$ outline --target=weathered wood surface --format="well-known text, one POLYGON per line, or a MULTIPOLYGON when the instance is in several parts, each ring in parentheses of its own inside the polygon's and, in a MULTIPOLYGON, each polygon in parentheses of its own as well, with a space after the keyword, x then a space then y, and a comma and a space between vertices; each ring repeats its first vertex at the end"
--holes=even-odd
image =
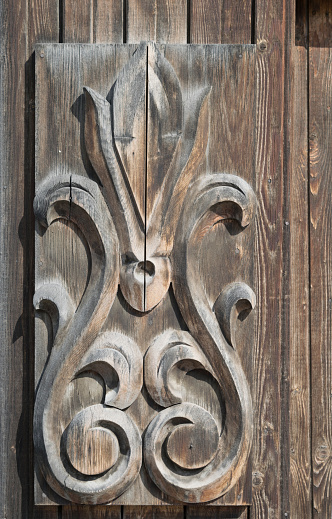
POLYGON ((73 0, 66 0, 61 4, 62 12, 62 24, 61 31, 62 41, 66 43, 105 43, 109 42, 116 43, 122 43, 123 39, 123 0, 86 0, 83 2, 76 2, 73 0))
POLYGON ((252 26, 255 22, 252 18, 252 0, 244 0, 240 2, 235 2, 231 0, 192 0, 188 3, 190 24, 189 31, 189 43, 196 43, 213 44, 218 43, 227 44, 254 43, 252 40, 252 26))
MULTIPOLYGON (((250 376, 250 361, 244 362, 246 372, 241 371, 241 357, 233 350, 236 315, 255 306, 255 297, 245 282, 246 272, 229 269, 227 281, 222 278, 212 294, 204 286, 197 288, 198 268, 190 273, 194 259, 200 256, 200 246, 209 229, 226 219, 231 234, 244 234, 244 241, 231 248, 235 256, 240 250, 249 253, 253 235, 244 231, 254 216, 255 199, 251 188, 240 177, 219 171, 234 171, 244 176, 253 171, 254 153, 241 163, 234 150, 223 155, 233 160, 229 163, 216 161, 217 146, 212 145, 207 158, 213 169, 207 176, 204 155, 209 139, 208 127, 219 127, 219 113, 208 109, 207 100, 212 97, 212 106, 222 103, 222 113, 229 126, 235 124, 231 117, 240 111, 243 128, 252 123, 254 111, 254 52, 251 46, 193 48, 189 59, 186 47, 165 47, 168 62, 155 46, 141 45, 124 68, 121 59, 133 53, 136 47, 78 46, 59 47, 39 45, 37 49, 37 144, 35 213, 39 222, 38 226, 35 309, 49 311, 50 304, 58 307, 59 317, 52 324, 54 345, 39 383, 35 409, 35 449, 38 465, 53 489, 65 499, 88 503, 107 502, 126 490, 136 476, 141 460, 135 458, 139 443, 134 423, 145 415, 141 433, 147 428, 144 441, 145 465, 154 483, 169 496, 185 502, 209 501, 226 492, 239 478, 246 464, 251 441, 252 427, 250 391, 245 376, 250 376), (120 140, 131 131, 126 121, 136 117, 130 110, 132 94, 141 98, 140 89, 151 84, 148 110, 163 133, 164 110, 154 111, 163 101, 155 102, 157 73, 167 97, 177 88, 180 104, 170 105, 173 124, 178 124, 171 110, 182 112, 181 88, 188 105, 198 105, 192 114, 185 112, 178 128, 166 128, 166 137, 176 135, 175 147, 169 139, 163 153, 169 153, 163 191, 156 193, 151 226, 147 226, 144 235, 133 212, 135 197, 115 163, 121 159, 129 178, 133 164, 129 159, 134 148, 139 153, 140 138, 129 153, 120 140), (93 475, 110 469, 116 458, 105 466, 102 451, 115 444, 108 434, 87 432, 102 418, 98 385, 86 373, 83 387, 84 370, 97 371, 111 389, 113 384, 99 362, 113 364, 117 357, 108 358, 111 346, 123 354, 136 375, 125 384, 123 368, 115 364, 120 383, 133 388, 132 396, 127 390, 125 398, 105 395, 105 402, 121 409, 133 405, 126 414, 105 409, 105 424, 113 413, 123 428, 131 448, 125 472, 115 484, 105 479, 76 483, 59 457, 60 439, 66 428, 66 451, 72 466, 85 474, 93 475), (165 321, 181 315, 195 339, 177 338, 179 322, 167 347, 184 344, 173 361, 163 352, 160 358, 161 366, 167 356, 163 383, 170 396, 178 383, 177 399, 163 400, 151 390, 158 382, 151 378, 150 396, 165 409, 151 421, 155 414, 150 402, 148 409, 139 393, 141 388, 139 352, 136 360, 121 347, 121 337, 129 336, 128 319, 116 304, 107 317, 116 295, 118 275, 122 295, 133 310, 144 312, 136 321, 135 335, 143 355, 152 339, 166 331, 165 321), (79 226, 86 237, 80 240, 89 246, 88 263, 70 247, 70 261, 80 265, 76 273, 83 283, 74 283, 74 292, 63 268, 68 262, 65 246, 59 247, 52 235, 52 222, 60 219, 79 226), (158 453, 158 445, 168 423, 181 417, 194 423, 197 429, 178 428, 169 438, 168 455, 177 465, 207 473, 196 479, 193 474, 188 485, 183 485, 174 471, 171 480, 158 453), (181 377, 168 388, 167 369, 187 360, 189 367, 184 371, 203 370, 207 375, 205 392, 183 381, 186 392, 181 395, 181 377), (172 279, 175 296, 172 312, 166 304, 163 320, 156 314, 147 320, 143 314, 162 302, 172 279), (84 82, 94 87, 86 87, 84 141, 80 140, 76 108, 84 82), (112 96, 114 119, 114 143, 108 140, 112 127, 106 95, 112 84, 105 85, 117 68, 118 74, 112 96), (136 271, 144 260, 142 243, 148 263, 155 269, 151 281, 138 278, 136 271), (222 438, 215 444, 206 439, 212 451, 203 451, 205 433, 199 424, 211 420, 211 434, 222 438), (78 172, 84 172, 84 149, 103 187, 78 172), (91 442, 97 442, 92 465, 76 458, 86 452, 91 442), (213 422, 214 390, 218 385, 221 421, 213 422), (209 63, 200 78, 194 73, 198 54, 209 63), (78 446, 75 438, 82 427, 87 431, 86 445, 78 446), (178 444, 189 449, 193 451, 188 459, 174 450, 178 444), (52 140, 42 129, 52 123, 52 117, 62 123, 53 125, 52 140), (96 226, 93 236, 90 223, 86 230, 83 210, 96 226), (104 63, 103 73, 98 78, 92 64, 104 63), (48 99, 56 99, 51 117, 47 111, 48 99), (184 75, 180 87, 172 65, 184 75), (122 261, 120 272, 117 263, 118 239, 122 261), (61 93, 64 76, 71 88, 61 93), (73 391, 77 392, 79 407, 73 407, 73 391), (105 320, 104 330, 118 330, 97 336, 105 320), (244 98, 233 96, 234 86, 244 98), (127 97, 117 93, 124 91, 122 84, 128 89, 127 97), (205 195, 193 206, 201 191, 205 195), (108 219, 109 208, 115 227, 108 219), (48 446, 57 445, 52 455, 48 446), (192 176, 198 179, 188 188, 192 176), (147 343, 146 324, 151 338, 147 343), (167 409, 170 404, 187 402, 167 409), (92 351, 86 350, 95 339, 92 351), (120 159, 113 152, 116 145, 120 159), (81 146, 81 153, 72 152, 81 146), (237 305, 237 313, 230 312, 237 305)), ((140 478, 116 503, 152 502, 140 478)), ((251 500, 247 474, 226 501, 230 504, 247 503, 251 500)), ((43 356, 44 334, 37 333, 38 362, 43 356)), ((153 154, 154 133, 148 134, 153 148, 147 146, 148 160, 153 154)), ((206 275, 212 266, 204 254, 202 258, 206 275)), ((246 336, 246 343, 239 347, 240 352, 250 349, 250 339, 246 336)), ((247 260, 248 281, 253 276, 247 260)), ((142 112, 136 103, 139 123, 142 112)), ((223 257, 229 257, 226 245, 223 257)), ((144 368, 149 369, 147 355, 144 368)))
POLYGON ((290 297, 289 308, 290 321, 289 386, 290 393, 289 408, 289 429, 290 443, 289 447, 290 481, 289 504, 290 516, 300 519, 304 517, 310 519, 312 511, 311 462, 310 351, 309 322, 310 317, 309 296, 309 243, 308 220, 308 147, 307 78, 307 50, 299 46, 292 49, 289 71, 289 118, 290 122, 289 181, 288 187, 291 201, 289 209, 290 247, 289 279, 290 283, 289 292, 290 297))
POLYGON ((186 517, 188 519, 200 519, 203 517, 207 519, 247 519, 249 516, 248 507, 214 507, 204 508, 200 506, 194 507, 187 506, 186 517))
POLYGON ((331 112, 332 100, 331 73, 332 61, 330 20, 332 15, 331 4, 327 2, 318 3, 313 1, 309 21, 309 110, 310 196, 310 264, 311 298, 311 331, 312 409, 312 439, 313 517, 318 518, 329 517, 332 512, 332 477, 331 473, 332 449, 332 377, 331 373, 332 359, 331 334, 331 274, 332 270, 331 257, 331 208, 332 168, 331 135, 332 121, 331 112))
POLYGON ((259 302, 254 368, 253 379, 257 381, 254 388, 255 421, 256 431, 253 454, 253 507, 252 516, 257 519, 269 516, 289 514, 288 494, 289 461, 288 414, 281 411, 288 408, 289 332, 289 221, 287 165, 287 149, 284 145, 288 136, 288 126, 285 121, 284 110, 287 105, 285 97, 288 86, 285 72, 290 42, 290 27, 295 6, 288 2, 275 3, 268 0, 255 1, 256 22, 255 35, 257 46, 257 104, 258 108, 256 132, 256 189, 259 201, 258 236, 256 255, 257 260, 255 276, 258 280, 257 298, 259 302))
POLYGON ((187 43, 187 0, 126 0, 126 42, 131 43, 138 43, 142 41, 154 41, 160 43, 187 43))
MULTIPOLYGON (((292 458, 290 470, 290 481, 301 481, 300 485, 303 490, 300 491, 302 498, 297 496, 297 490, 291 492, 290 499, 290 511, 285 510, 281 504, 275 486, 270 487, 269 478, 262 478, 265 474, 264 469, 266 463, 270 463, 270 467, 275 463, 277 468, 279 465, 278 457, 276 462, 272 456, 272 462, 265 462, 270 459, 270 452, 273 452, 273 443, 277 433, 273 433, 272 437, 266 434, 264 427, 264 420, 258 423, 263 427, 261 436, 257 436, 257 443, 254 450, 259 453, 256 459, 260 460, 258 466, 262 467, 263 472, 255 472, 255 492, 256 496, 251 513, 253 517, 267 517, 269 509, 273 513, 288 513, 294 517, 310 517, 310 506, 311 502, 306 501, 305 493, 308 497, 310 492, 307 481, 310 476, 309 471, 306 471, 308 451, 304 451, 309 440, 307 425, 309 417, 305 415, 308 408, 307 392, 308 374, 306 370, 308 362, 306 330, 306 326, 305 307, 298 321, 295 313, 291 317, 291 321, 290 325, 294 332, 292 332, 295 349, 291 349, 290 354, 289 387, 291 391, 290 396, 290 407, 297 417, 295 421, 290 420, 290 449, 292 458), (294 447, 292 438, 296 438, 299 437, 294 447), (302 348, 300 342, 304 340, 302 348), (270 498, 275 495, 277 499, 270 498), (271 509, 268 507, 271 502, 271 509), (299 363, 296 365, 296 359, 299 363), (295 452, 291 449, 295 448, 295 452), (301 412, 301 405, 303 410, 301 412), (301 511, 306 510, 306 512, 301 511)), ((85 10, 83 5, 80 11, 76 16, 76 21, 69 11, 70 2, 50 2, 43 0, 33 0, 28 3, 29 14, 25 13, 25 6, 10 3, 9 6, 4 0, 2 7, 2 43, 5 56, 11 56, 1 62, 2 71, 11 78, 9 93, 16 96, 15 90, 11 87, 16 83, 21 86, 16 91, 22 91, 22 83, 23 74, 24 60, 30 56, 30 49, 27 53, 22 51, 27 43, 31 50, 35 41, 59 41, 58 38, 65 41, 64 34, 65 33, 63 25, 59 24, 58 11, 60 7, 67 3, 68 12, 67 21, 67 27, 68 35, 74 34, 77 42, 84 41, 82 34, 84 34, 88 25, 89 38, 94 38, 85 41, 107 41, 111 42, 112 21, 119 18, 111 15, 110 1, 102 2, 94 2, 98 13, 98 6, 103 6, 99 11, 101 13, 98 17, 94 16, 93 22, 90 26, 90 18, 87 24, 83 23, 85 10), (15 54, 17 61, 13 62, 13 46, 10 40, 12 40, 19 49, 15 54), (93 36, 99 32, 102 34, 102 37, 93 36), (10 50, 6 45, 10 43, 10 50), (99 23, 101 28, 99 30, 99 23)), ((200 3, 193 1, 189 3, 193 6, 189 13, 190 28, 185 24, 186 29, 182 34, 180 29, 175 29, 175 33, 179 34, 181 41, 186 41, 185 37, 185 33, 190 34, 188 41, 206 43, 206 37, 212 43, 225 42, 217 36, 221 33, 219 22, 219 15, 221 2, 216 2, 216 10, 206 9, 203 14, 204 5, 208 2, 200 3), (209 22, 200 23, 200 16, 204 19, 209 15, 211 17, 209 22), (200 31, 205 34, 204 38, 200 39, 200 31), (197 19, 194 21, 194 13, 196 13, 197 19), (193 29, 194 25, 200 29, 193 29), (207 24, 209 27, 209 31, 206 30, 207 24), (213 16, 215 12, 218 16, 213 16)), ((22 500, 17 492, 18 484, 18 480, 16 475, 16 459, 11 461, 11 457, 7 453, 7 446, 4 451, 5 461, 2 467, 4 468, 1 474, 2 478, 1 486, 1 503, 6 505, 6 510, 7 516, 11 515, 16 517, 20 516, 21 507, 27 518, 32 510, 28 503, 28 494, 32 503, 31 489, 25 485, 23 494, 20 492, 22 500), (3 494, 6 498, 2 498, 3 494)), ((6 429, 6 433, 2 438, 3 443, 12 446, 14 441, 8 441, 15 437, 16 433, 15 419, 20 413, 17 399, 17 395, 20 391, 22 387, 22 375, 23 371, 21 368, 22 364, 16 350, 14 351, 11 346, 9 350, 3 349, 2 353, 8 355, 15 352, 15 362, 11 363, 6 365, 5 379, 1 379, 2 383, 6 385, 5 394, 10 395, 7 399, 2 400, 7 409, 11 408, 10 419, 10 426, 6 429), (11 373, 9 382, 7 378, 9 371, 11 373), (13 400, 13 395, 15 395, 15 406, 13 400), (10 408, 10 401, 12 403, 10 408)), ((276 42, 280 46, 283 40, 289 46, 293 41, 287 37, 285 41, 281 35, 283 24, 287 16, 280 15, 282 9, 287 9, 288 7, 285 2, 262 2, 256 3, 256 16, 259 22, 260 28, 265 27, 266 33, 270 40, 276 42), (277 37, 274 36, 277 31, 277 37)), ((20 269, 22 265, 20 256, 16 256, 18 261, 16 264, 12 262, 7 263, 9 269, 12 273, 12 277, 8 278, 2 278, 2 282, 8 287, 11 287, 10 295, 15 298, 15 301, 5 305, 5 311, 8 318, 6 322, 9 328, 3 327, 1 332, 5 334, 3 344, 9 344, 13 335, 12 330, 14 330, 17 319, 13 308, 18 308, 20 304, 23 308, 21 294, 20 274, 13 271, 16 267, 20 269), (11 330, 6 336, 6 334, 9 329, 11 330), (17 290, 13 289, 18 286, 17 290)), ((292 266, 298 263, 297 257, 301 257, 301 261, 304 261, 302 253, 296 251, 302 251, 306 245, 305 229, 304 219, 300 216, 305 214, 305 203, 301 203, 303 195, 303 185, 301 179, 299 184, 296 181, 291 200, 298 196, 299 201, 297 206, 299 210, 299 214, 290 211, 289 218, 284 220, 290 222, 290 229, 294 229, 293 220, 304 232, 291 232, 290 237, 291 245, 293 250, 290 260, 292 266)), ((12 222, 12 227, 8 227, 7 231, 0 234, 6 242, 6 248, 8 243, 14 244, 14 249, 9 246, 8 250, 14 250, 18 245, 17 237, 15 233, 18 227, 17 223, 21 219, 16 211, 16 207, 23 207, 22 201, 23 191, 15 189, 15 194, 8 198, 6 189, 1 191, 6 204, 10 203, 10 210, 3 210, 1 215, 6 214, 6 218, 2 217, 1 221, 5 226, 7 221, 12 222), (13 196, 20 202, 13 203, 13 196)), ((329 46, 331 33, 328 29, 328 24, 323 25, 323 31, 320 26, 322 20, 319 13, 327 12, 329 8, 329 2, 319 2, 310 1, 310 12, 315 11, 316 18, 313 25, 317 28, 312 34, 316 36, 311 38, 311 46, 317 47, 322 46, 322 38, 326 40, 325 47, 329 46)), ((86 246, 82 241, 77 230, 63 222, 59 222, 58 229, 54 231, 59 236, 55 239, 60 239, 60 235, 64 236, 64 232, 68 233, 70 246, 73 247, 74 257, 79 254, 81 256, 84 251, 86 246)), ((300 268, 297 269, 298 274, 291 275, 290 308, 295 307, 297 300, 298 304, 297 308, 302 307, 307 296, 302 298, 305 283, 304 279, 307 274, 300 278, 300 268)), ((22 185, 22 148, 15 145, 15 154, 11 151, 8 156, 5 151, 6 163, 11 165, 10 171, 15 171, 15 185, 22 185), (16 149, 20 150, 18 154, 16 149)), ((267 68, 264 64, 264 77, 270 81, 264 87, 270 94, 275 90, 275 81, 283 81, 282 69, 280 69, 278 60, 270 59, 269 62, 273 68, 267 68)), ((3 112, 2 117, 4 121, 12 121, 3 125, 4 133, 8 127, 6 124, 10 124, 11 128, 15 128, 15 132, 10 132, 10 137, 9 142, 16 139, 22 144, 22 125, 16 121, 22 116, 22 111, 15 111, 15 121, 13 116, 8 118, 8 112, 3 112)), ((265 404, 266 416, 275 413, 272 409, 268 407, 270 400, 268 388, 268 384, 264 382, 264 391, 267 398, 265 398, 263 393, 258 393, 259 401, 259 405, 254 407, 258 408, 257 416, 263 416, 265 404)), ((34 97, 33 91, 28 94, 28 100, 26 104, 26 109, 30 115, 28 115, 28 119, 27 136, 31 135, 33 132, 32 126, 34 97)), ((325 490, 329 487, 324 485, 328 481, 319 477, 315 480, 318 486, 316 490, 316 499, 318 510, 321 503, 323 503, 325 498, 323 486, 325 490)), ((148 13, 143 13, 140 20, 150 20, 152 11, 153 22, 149 21, 149 25, 157 28, 166 26, 159 23, 154 23, 157 9, 151 10, 148 9, 148 13)), ((57 511, 50 507, 38 507, 38 517, 53 517, 57 515, 57 511)), ((29 136, 26 141, 25 154, 27 158, 28 169, 30 172, 31 164, 31 160, 33 144, 29 136)), ((117 41, 122 41, 122 36, 118 36, 118 30, 121 34, 124 28, 123 38, 126 38, 126 30, 129 34, 127 23, 116 23, 116 35, 117 41)), ((324 277, 317 277, 317 284, 314 290, 317 303, 316 308, 320 308, 321 300, 322 302, 321 291, 317 288, 324 277)), ((280 202, 279 189, 276 193, 271 191, 272 186, 270 186, 271 205, 277 206, 281 207, 280 202)), ((299 136, 294 135, 294 142, 291 146, 298 146, 302 150, 302 135, 303 129, 301 125, 299 136)), ((271 138, 269 139, 270 145, 275 151, 269 161, 277 162, 279 157, 278 148, 279 144, 271 144, 271 138)), ((319 431, 320 424, 324 422, 324 417, 321 412, 319 407, 317 407, 316 422, 317 424, 315 431, 319 431)), ((314 380, 319 381, 324 364, 324 360, 322 356, 315 369, 318 374, 314 380)), ((315 251, 320 251, 321 244, 318 232, 312 235, 312 241, 315 245, 315 251)), ((274 123, 277 118, 275 118, 276 111, 273 107, 279 106, 276 100, 268 113, 273 115, 271 121, 274 123)), ((277 371, 275 368, 278 364, 274 362, 274 354, 267 358, 267 363, 274 367, 274 372, 277 371)), ((7 101, 8 106, 12 106, 14 102, 10 102, 11 96, 6 95, 7 90, 3 89, 2 94, 7 101)), ((31 235, 31 228, 28 217, 26 221, 26 236, 31 235)), ((169 42, 173 41, 171 35, 167 35, 167 27, 160 29, 162 35, 166 33, 169 42)), ((28 320, 23 320, 23 333, 27 336, 28 330, 27 326, 28 320)), ((264 375, 265 370, 260 363, 262 361, 257 361, 257 367, 262 374, 265 381, 264 375)), ((184 26, 183 17, 181 23, 176 20, 171 27, 179 27, 184 26)), ((30 73, 28 68, 28 75, 25 79, 29 85, 29 73, 31 78, 33 74, 30 61, 30 73)), ((2 145, 6 147, 5 149, 14 149, 9 143, 2 140, 2 145)), ((321 340, 318 331, 314 338, 315 344, 319 344, 321 340)), ((20 453, 21 464, 20 462, 21 471, 26 466, 24 459, 20 453)), ((77 516, 84 510, 84 507, 76 507, 75 512, 77 516)), ((143 21, 139 21, 136 25, 142 28, 142 35, 145 30, 143 21)), ((273 294, 271 294, 271 302, 275 297, 279 297, 278 290, 274 290, 273 294)), ((317 322, 316 313, 319 311, 313 310, 312 315, 313 323, 317 322)), ((116 12, 121 14, 126 12, 122 4, 120 10, 116 7, 116 12)), ((31 399, 26 392, 26 388, 31 386, 25 384, 24 394, 27 400, 31 399)), ((299 168, 294 179, 300 179, 302 174, 299 168)), ((83 281, 87 271, 87 267, 83 267, 82 279, 83 281)), ((28 274, 29 270, 25 270, 26 274, 24 279, 32 278, 30 269, 30 275, 28 274)), ((300 61, 301 65, 293 65, 302 67, 303 56, 294 58, 300 61)), ((137 42, 145 38, 140 36, 136 33, 135 38, 137 42)), ((283 407, 282 412, 282 416, 287 416, 287 408, 283 407)), ((303 76, 302 72, 298 76, 303 88, 303 76)), ((154 30, 154 37, 158 40, 159 37, 158 30, 154 30)), ((83 285, 78 283, 77 298, 83 285)), ((144 510, 145 516, 149 516, 149 509, 147 506, 144 510)), ((269 335, 273 344, 273 337, 274 331, 270 330, 269 335)), ((253 37, 259 27, 252 27, 252 31, 253 37)), ((23 424, 20 430, 26 431, 26 420, 23 424)), ((319 465, 325 467, 325 462, 321 462, 318 455, 319 465)), ((273 251, 272 256, 273 262, 279 262, 275 257, 273 251)), ((292 159, 297 163, 297 157, 295 152, 292 159)), ((50 327, 50 323, 46 323, 45 329, 45 332, 50 327)), ((279 485, 279 481, 272 477, 272 481, 279 485)), ((33 256, 27 252, 24 257, 28 258, 33 256)), ((240 24, 237 34, 240 34, 242 28, 240 24)), ((133 7, 132 12, 135 11, 135 3, 132 2, 133 7)), ((6 264, 4 261, 1 266, 6 269, 6 264)), ((321 53, 318 63, 322 63, 321 53)), ((269 257, 269 254, 264 252, 264 257, 269 257)), ((277 339, 280 335, 278 331, 275 335, 277 339)), ((286 420, 284 427, 287 429, 288 425, 286 420)), ((70 277, 70 270, 67 269, 68 277, 70 277)), ((169 8, 172 8, 172 2, 169 2, 169 8)), ((270 149, 264 143, 264 149, 270 149)), ((319 202, 319 197, 315 196, 315 200, 319 202)), ((7 420, 7 418, 2 414, 2 419, 7 420)), ((330 19, 324 15, 323 20, 330 19)), ((15 106, 17 106, 17 102, 18 96, 15 100, 15 106)), ((125 8, 129 10, 127 1, 125 8)), ((315 49, 320 53, 323 49, 315 49)), ((293 137, 288 141, 286 137, 286 142, 291 142, 293 137)), ((94 509, 90 509, 91 517, 94 509)), ((297 43, 305 40, 300 38, 297 43)), ((294 95, 298 101, 298 98, 295 91, 294 95)), ((321 354, 328 353, 325 349, 321 354)), ((5 181, 6 177, 2 175, 2 179, 5 181)), ((318 446, 327 444, 321 442, 318 446)), ((278 473, 272 471, 278 478, 278 473)), ((181 18, 183 15, 183 8, 181 11, 181 18)), ((271 312, 273 319, 275 319, 273 312, 271 312)), ((266 353, 263 348, 259 353, 263 352, 266 353)), ((305 2, 300 2, 303 7, 305 2)), ((70 253, 65 255, 70 258, 70 253)), ((235 43, 241 40, 235 39, 235 43)), ((301 152, 301 164, 303 156, 301 152)), ((59 262, 61 266, 61 260, 59 256, 59 262)), ((327 405, 327 399, 323 403, 327 405)), ((222 227, 216 226, 217 230, 222 227)), ((62 513, 67 509, 64 507, 62 513)), ((318 59, 317 54, 314 59, 318 59)), ((318 517, 320 513, 315 513, 318 517)), ((270 124, 266 121, 265 125, 270 124)), ((18 341, 14 342, 17 346, 18 341)), ((277 375, 274 373, 272 378, 277 375)), ((313 406, 314 411, 316 410, 315 406, 313 406)), ((275 134, 278 135, 278 129, 275 134)), ((304 163, 302 170, 304 172, 304 163)), ((199 509, 195 507, 196 512, 199 509)), ((314 405, 317 404, 315 399, 314 405)), ((286 459, 283 463, 288 462, 286 459)), ((319 323, 323 322, 319 319, 319 323)), ((174 7, 175 11, 178 8, 174 7)), ((178 15, 180 10, 177 10, 178 15)), ((188 508, 187 513, 190 513, 188 508)), ((161 12, 162 8, 158 11, 161 12)), ((31 188, 27 187, 27 190, 31 188)), ((283 246, 285 247, 285 241, 283 246)))

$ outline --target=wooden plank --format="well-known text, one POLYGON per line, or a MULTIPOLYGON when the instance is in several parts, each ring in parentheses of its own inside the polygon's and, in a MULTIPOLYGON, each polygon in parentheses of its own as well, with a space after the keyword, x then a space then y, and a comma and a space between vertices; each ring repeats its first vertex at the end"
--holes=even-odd
POLYGON ((183 506, 124 506, 123 519, 183 519, 183 506))
POLYGON ((0 44, 2 58, 0 65, 0 101, 1 105, 0 118, 1 145, 0 154, 0 238, 1 266, 0 282, 1 298, 0 312, 2 324, 0 334, 1 341, 0 358, 0 423, 1 427, 0 454, 1 473, 0 478, 0 515, 4 517, 20 517, 22 509, 26 507, 31 510, 30 494, 28 485, 30 470, 29 464, 30 444, 25 434, 31 418, 30 413, 23 413, 24 409, 29 409, 31 394, 27 389, 29 385, 29 374, 22 371, 29 357, 27 353, 27 339, 22 314, 25 300, 23 291, 24 273, 24 253, 18 232, 20 225, 22 232, 21 236, 25 239, 26 226, 20 223, 24 214, 24 115, 25 87, 24 64, 27 57, 26 38, 27 17, 26 6, 4 1, 1 6, 1 29, 0 44))
POLYGON ((251 43, 251 30, 252 0, 244 0, 240 2, 235 2, 232 0, 192 0, 189 2, 190 16, 190 43, 217 43, 230 44, 251 43))
POLYGON ((33 519, 58 519, 59 517, 59 511, 60 507, 56 506, 37 506, 39 507, 34 507, 33 514, 33 519))
POLYGON ((32 137, 34 130, 34 60, 31 55, 35 41, 41 39, 54 41, 58 37, 57 6, 41 0, 35 0, 22 5, 4 1, 1 6, 1 83, 1 150, 0 154, 1 184, 1 252, 2 256, 1 287, 2 300, 1 309, 1 389, 1 425, 2 435, 0 449, 1 478, 0 515, 6 517, 19 517, 23 514, 32 515, 33 494, 32 475, 32 421, 33 383, 31 378, 34 352, 28 346, 33 340, 32 328, 33 260, 32 200, 33 196, 34 142, 32 137))
POLYGON ((269 0, 259 0, 255 3, 256 21, 256 34, 258 50, 257 69, 257 105, 259 109, 256 131, 257 147, 256 164, 257 194, 260 204, 258 215, 258 236, 256 252, 256 277, 259 281, 257 294, 259 305, 253 378, 256 382, 253 398, 256 415, 253 454, 253 518, 259 518, 289 514, 289 424, 288 420, 289 392, 289 340, 290 336, 289 309, 289 216, 289 187, 287 147, 285 156, 284 143, 288 138, 288 119, 284 120, 285 98, 288 94, 288 78, 285 70, 289 47, 285 48, 291 40, 291 26, 295 28, 294 5, 286 1, 276 3, 269 0))
POLYGON ((120 519, 122 518, 120 506, 113 507, 97 506, 85 506, 72 505, 68 506, 62 506, 62 512, 61 519, 120 519))
POLYGON ((187 43, 187 0, 127 0, 127 19, 126 26, 127 42, 132 43, 138 43, 141 41, 152 41, 160 43, 187 43))
POLYGON ((63 41, 69 43, 101 43, 105 42, 114 43, 122 43, 123 37, 123 0, 89 0, 79 3, 72 0, 65 0, 63 4, 63 41))
POLYGON ((290 206, 290 270, 290 365, 289 378, 290 392, 289 415, 290 452, 285 454, 289 457, 290 469, 290 517, 300 518, 305 517, 309 519, 311 515, 311 420, 310 397, 310 351, 309 328, 309 247, 308 220, 308 156, 307 95, 307 49, 300 47, 293 47, 291 56, 290 71, 289 119, 291 123, 290 140, 289 174, 290 206))
MULTIPOLYGON (((332 166, 331 138, 332 118, 331 114, 332 100, 331 78, 332 56, 331 48, 317 47, 309 47, 309 139, 310 161, 310 258, 311 294, 311 352, 312 402, 312 457, 313 479, 313 517, 329 517, 332 513, 332 474, 331 467, 332 455, 332 377, 331 368, 332 364, 331 301, 332 268, 331 257, 331 214, 332 166)), ((322 35, 324 47, 326 34, 323 29, 322 35)), ((321 34, 316 31, 315 38, 321 34)))
POLYGON ((244 507, 206 507, 198 506, 194 507, 192 506, 188 506, 186 516, 187 519, 202 519, 203 517, 207 519, 247 519, 249 516, 248 508, 244 507))

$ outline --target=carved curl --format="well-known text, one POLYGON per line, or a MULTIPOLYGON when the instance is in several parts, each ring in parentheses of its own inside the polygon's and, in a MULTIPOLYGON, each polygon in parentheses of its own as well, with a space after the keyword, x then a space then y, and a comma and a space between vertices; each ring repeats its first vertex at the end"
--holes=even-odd
MULTIPOLYGON (((193 359, 214 375, 222 391, 226 407, 225 426, 216 446, 215 441, 215 428, 211 425, 207 434, 197 433, 205 442, 201 449, 207 451, 205 464, 188 466, 179 469, 176 462, 172 464, 167 463, 167 456, 162 454, 170 441, 172 428, 179 429, 186 423, 199 424, 210 423, 204 410, 196 405, 194 409, 188 403, 170 407, 155 418, 147 430, 145 438, 145 462, 151 477, 159 488, 177 499, 187 502, 205 502, 216 498, 228 491, 238 479, 249 454, 252 436, 252 407, 249 387, 236 352, 228 342, 232 340, 229 324, 233 310, 239 300, 248 300, 245 307, 254 306, 254 295, 247 285, 238 283, 227 287, 217 300, 214 314, 201 283, 196 258, 202 239, 216 221, 216 216, 236 219, 242 227, 247 226, 255 213, 255 197, 249 185, 237 176, 226 174, 213 174, 198 180, 189 188, 176 233, 172 258, 174 293, 182 315, 193 338, 189 343, 201 345, 193 352, 185 339, 183 345, 172 346, 173 337, 169 334, 169 350, 161 341, 147 353, 148 367, 146 371, 149 393, 162 405, 173 405, 177 400, 178 394, 173 390, 170 375, 174 366, 185 358, 193 359), (152 350, 159 361, 157 372, 151 368, 152 350), (190 417, 194 411, 195 419, 190 417)), ((180 455, 173 454, 177 443, 172 441, 170 460, 181 459, 180 455)), ((179 441, 178 449, 183 449, 179 441)), ((192 436, 187 434, 188 442, 192 436)))

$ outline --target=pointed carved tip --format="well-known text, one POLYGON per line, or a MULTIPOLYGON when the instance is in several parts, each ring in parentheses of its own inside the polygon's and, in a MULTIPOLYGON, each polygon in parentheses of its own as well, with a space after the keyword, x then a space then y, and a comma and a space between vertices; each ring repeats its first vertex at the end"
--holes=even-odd
POLYGON ((234 328, 236 319, 244 320, 256 305, 256 296, 252 289, 246 284, 242 282, 236 282, 227 286, 218 297, 213 308, 223 334, 229 344, 235 348, 234 328))

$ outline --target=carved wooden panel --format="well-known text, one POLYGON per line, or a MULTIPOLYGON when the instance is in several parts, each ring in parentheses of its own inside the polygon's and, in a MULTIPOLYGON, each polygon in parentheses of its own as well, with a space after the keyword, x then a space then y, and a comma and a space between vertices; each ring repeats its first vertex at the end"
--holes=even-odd
POLYGON ((34 422, 36 480, 35 499, 38 504, 71 502, 90 504, 150 504, 185 503, 246 504, 251 500, 250 453, 253 423, 251 396, 251 352, 254 345, 252 315, 238 327, 255 305, 252 262, 256 200, 254 192, 255 104, 255 58, 253 46, 159 46, 144 43, 138 45, 41 45, 37 47, 36 192, 34 206, 36 221, 36 396, 34 422))

